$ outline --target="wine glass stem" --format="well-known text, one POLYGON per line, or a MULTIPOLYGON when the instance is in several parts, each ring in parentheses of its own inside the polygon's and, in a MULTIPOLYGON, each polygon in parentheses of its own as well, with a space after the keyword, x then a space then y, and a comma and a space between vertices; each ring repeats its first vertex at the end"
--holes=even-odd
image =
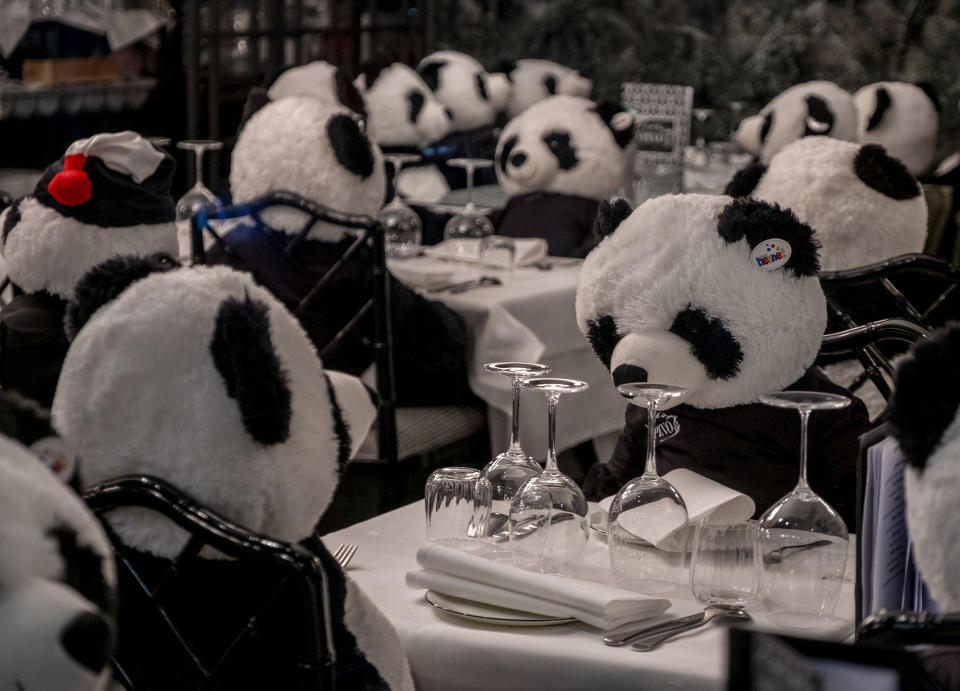
POLYGON ((204 149, 200 148, 194 149, 195 161, 195 183, 194 187, 204 187, 203 178, 203 159, 204 149))
POLYGON ((513 388, 513 401, 511 427, 510 450, 515 451, 520 451, 519 432, 520 398, 521 379, 517 377, 512 378, 513 388))
POLYGON ((467 192, 467 206, 472 205, 473 181, 474 168, 471 164, 467 164, 465 170, 466 174, 467 192))
POLYGON ((545 471, 550 472, 558 472, 556 452, 556 425, 557 409, 559 398, 559 394, 552 394, 547 396, 548 420, 548 447, 545 471))
POLYGON ((807 439, 808 423, 811 411, 808 409, 799 409, 801 421, 800 458, 800 474, 798 487, 808 487, 807 476, 807 439))
POLYGON ((658 475, 656 463, 656 423, 658 404, 657 398, 648 398, 647 403, 647 448, 645 465, 643 477, 655 477, 658 475))

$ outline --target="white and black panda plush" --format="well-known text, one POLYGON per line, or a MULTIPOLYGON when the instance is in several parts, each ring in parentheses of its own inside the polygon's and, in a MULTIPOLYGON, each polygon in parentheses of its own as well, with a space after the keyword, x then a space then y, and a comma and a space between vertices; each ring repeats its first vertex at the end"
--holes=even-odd
POLYGON ((14 440, 0 434, 0 688, 4 691, 105 691, 112 680, 107 662, 114 649, 114 618, 116 577, 112 549, 99 523, 76 494, 42 464, 39 459, 14 440))
MULTIPOLYGON (((246 274, 223 267, 197 267, 144 274, 147 260, 116 258, 96 268, 81 282, 67 312, 67 331, 73 336, 53 406, 54 425, 84 460, 85 481, 95 483, 127 474, 146 473, 166 480, 203 505, 252 531, 290 543, 307 539, 333 496, 340 470, 365 437, 376 413, 370 394, 357 378, 325 369, 304 330, 279 301, 246 274)), ((350 579, 340 571, 316 539, 310 543, 324 563, 329 577, 340 680, 345 688, 413 689, 408 667, 395 631, 350 579)), ((207 563, 172 607, 195 612, 206 638, 214 641, 220 634, 210 608, 226 617, 235 599, 258 597, 256 564, 238 565, 211 551, 203 555, 207 563)), ((106 517, 122 541, 139 552, 142 569, 169 563, 186 544, 186 534, 149 510, 117 509, 106 517)), ((265 634, 242 686, 247 688, 288 687, 294 632, 265 634)), ((125 610, 121 599, 121 645, 149 638, 150 617, 125 610), (124 624, 139 629, 124 638, 124 624)), ((150 665, 157 687, 176 688, 181 671, 171 662, 169 671, 150 665)), ((137 652, 153 659, 168 659, 149 645, 137 652)))
POLYGON ((846 91, 832 82, 824 81, 811 81, 793 86, 781 93, 761 109, 760 113, 745 119, 740 123, 733 137, 745 150, 757 156, 762 163, 768 163, 777 152, 792 141, 809 136, 827 136, 848 141, 858 141, 857 109, 852 96, 846 91))
POLYGON ((548 98, 533 105, 509 122, 500 134, 496 155, 496 172, 499 183, 509 199, 506 207, 493 218, 499 235, 518 237, 542 237, 547 239, 549 254, 555 256, 584 256, 593 244, 592 227, 599 201, 614 194, 621 182, 626 162, 625 148, 633 138, 633 117, 616 104, 599 105, 585 98, 561 95, 548 98))
POLYGON ((942 612, 960 612, 960 528, 956 516, 957 498, 960 494, 960 367, 960 324, 952 323, 937 331, 931 339, 917 344, 898 365, 895 388, 890 410, 892 431, 905 457, 905 493, 908 529, 916 561, 931 594, 942 612))
POLYGON ((0 318, 8 327, 2 377, 4 387, 16 389, 47 406, 51 403, 60 366, 67 347, 62 328, 64 306, 81 276, 93 266, 116 254, 144 255, 161 252, 176 256, 175 203, 170 193, 175 164, 172 158, 132 131, 100 134, 70 144, 63 157, 46 168, 32 194, 18 200, 0 214, 3 257, 17 296, 0 310, 0 318))
POLYGON ((515 62, 501 63, 493 72, 506 74, 510 82, 510 94, 506 108, 507 116, 512 119, 537 102, 555 95, 566 95, 586 98, 590 97, 593 85, 591 80, 583 76, 576 70, 552 61, 540 59, 521 59, 515 62))
POLYGON ((878 82, 866 86, 855 92, 854 98, 858 111, 858 125, 859 141, 864 144, 875 144, 883 146, 890 155, 902 161, 914 176, 920 176, 929 172, 935 158, 939 123, 939 101, 931 86, 925 83, 913 84, 905 82, 878 82))
MULTIPOLYGON (((826 323, 826 302, 818 281, 818 243, 812 230, 789 211, 760 201, 705 195, 668 195, 649 200, 632 212, 625 200, 601 203, 596 226, 603 239, 587 257, 580 275, 575 305, 578 325, 617 384, 641 381, 685 386, 687 393, 665 405, 656 427, 659 472, 686 467, 753 497, 759 514, 795 486, 800 433, 795 413, 758 404, 760 394, 788 389, 844 392, 812 368, 826 323)), ((856 402, 845 411, 811 419, 811 484, 852 525, 854 507, 857 437, 869 424, 862 403, 856 402)), ((588 499, 615 493, 625 482, 643 471, 646 435, 646 410, 629 404, 624 428, 610 462, 592 467, 584 483, 588 499)))

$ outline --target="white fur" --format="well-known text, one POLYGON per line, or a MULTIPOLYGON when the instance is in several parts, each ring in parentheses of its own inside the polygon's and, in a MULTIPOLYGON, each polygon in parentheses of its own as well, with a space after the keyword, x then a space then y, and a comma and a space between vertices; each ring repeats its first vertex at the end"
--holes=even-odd
POLYGON ((410 199, 437 202, 441 200, 450 190, 446 180, 441 172, 434 166, 417 166, 419 167, 406 168, 402 170, 397 180, 396 185, 403 197, 410 199))
POLYGON ((826 271, 854 268, 905 253, 922 252, 926 238, 927 208, 923 194, 908 200, 895 200, 871 188, 858 178, 854 169, 854 161, 861 145, 826 137, 806 137, 788 145, 775 156, 752 194, 754 198, 778 203, 793 210, 801 220, 813 227, 823 245, 820 255, 821 268, 826 271))
POLYGON ((615 193, 620 183, 625 163, 625 151, 615 141, 612 132, 596 111, 597 105, 588 99, 572 96, 554 96, 538 102, 510 121, 503 130, 498 141, 496 174, 501 186, 508 197, 542 190, 596 199, 608 197, 615 193), (568 133, 579 163, 570 170, 562 170, 542 137, 553 131, 568 133), (504 171, 499 163, 505 141, 514 136, 518 137, 517 143, 511 151, 504 171), (525 153, 526 159, 521 166, 514 166, 511 159, 517 153, 525 153))
MULTIPOLYGON (((104 227, 86 224, 62 215, 29 196, 20 201, 21 219, 11 230, 3 246, 3 254, 11 281, 28 293, 44 290, 67 299, 71 297, 76 284, 87 271, 101 262, 118 255, 145 255, 162 252, 175 257, 179 253, 175 223, 148 224, 120 227, 104 227)), ((0 215, 0 226, 8 211, 0 215)))
POLYGON ((279 75, 267 91, 269 98, 274 101, 282 98, 295 97, 308 97, 316 99, 330 106, 337 107, 341 105, 337 91, 335 79, 338 67, 324 61, 316 61, 288 69, 279 75))
POLYGON ((858 129, 859 141, 864 144, 871 143, 882 145, 890 155, 903 161, 912 174, 916 176, 926 173, 935 159, 939 115, 932 100, 921 88, 913 84, 902 82, 878 82, 861 88, 853 95, 858 111, 858 129), (882 87, 889 93, 891 103, 882 116, 879 124, 867 132, 866 127, 876 108, 877 90, 882 87))
POLYGON ((441 60, 446 62, 439 72, 438 86, 435 92, 436 98, 453 112, 452 125, 451 130, 456 133, 492 125, 499 110, 503 109, 509 96, 509 83, 504 74, 490 75, 477 60, 464 53, 448 50, 441 50, 424 57, 420 64, 441 60), (485 100, 480 97, 475 84, 475 76, 478 72, 485 84, 488 98, 485 100))
POLYGON ((512 84, 507 110, 509 117, 513 118, 534 104, 553 95, 566 95, 589 98, 592 90, 592 81, 580 75, 578 71, 552 61, 537 59, 522 59, 517 61, 515 69, 510 73, 512 84), (553 76, 557 83, 556 94, 549 93, 544 86, 544 79, 548 76, 553 76))
MULTIPOLYGON (((373 216, 383 204, 385 193, 385 177, 382 156, 378 146, 370 141, 374 162, 373 173, 365 178, 348 170, 338 162, 327 134, 327 124, 337 114, 352 116, 351 110, 338 106, 330 106, 314 99, 290 97, 270 103, 255 113, 242 129, 232 153, 230 181, 235 203, 251 201, 271 192, 285 190, 340 212, 373 216)), ((272 228, 298 234, 307 218, 300 212, 286 207, 265 211, 263 218, 272 228)), ((310 238, 335 240, 343 236, 343 227, 317 222, 309 233, 310 238)))
MULTIPOLYGON (((699 408, 717 408, 756 402, 760 393, 780 390, 800 378, 816 358, 826 321, 825 300, 816 277, 797 278, 784 270, 764 271, 755 266, 747 239, 728 244, 717 232, 717 218, 731 198, 711 195, 666 195, 644 202, 588 255, 581 270, 576 298, 577 323, 582 333, 588 333, 587 321, 610 314, 625 337, 613 352, 616 361, 646 368, 651 382, 672 383, 675 378, 690 387, 685 399, 673 399, 673 405, 684 401, 699 408), (744 352, 739 373, 726 380, 709 379, 687 345, 668 331, 676 315, 689 306, 706 310, 711 317, 722 319, 744 352)), ((771 228, 771 237, 776 237, 776 228, 771 228)))
MULTIPOLYGON (((269 292, 255 284, 248 274, 219 267, 187 269, 152 275, 134 283, 115 300, 98 310, 76 337, 67 355, 53 405, 54 425, 84 460, 85 477, 90 483, 137 472, 156 475, 174 484, 204 505, 257 532, 292 542, 305 538, 328 505, 337 482, 337 441, 324 371, 310 341, 298 323, 269 292), (289 381, 292 397, 289 439, 269 447, 252 439, 245 431, 237 402, 228 396, 226 385, 209 354, 216 314, 225 298, 248 296, 269 306, 270 340, 289 381)), ((126 544, 170 559, 184 545, 183 534, 147 510, 115 510, 109 518, 126 544)), ((342 410, 352 437, 363 439, 376 413, 371 402, 348 396, 351 406, 342 410)))
POLYGON ((417 73, 407 65, 397 62, 382 70, 372 85, 367 87, 362 74, 355 83, 363 93, 367 104, 370 133, 380 146, 408 146, 423 147, 444 137, 450 132, 451 124, 444 107, 417 73), (408 97, 411 91, 419 92, 424 98, 424 103, 415 122, 409 121, 410 108, 408 97))
POLYGON ((762 149, 760 134, 764 118, 760 115, 755 115, 742 119, 731 138, 747 152, 755 156, 759 157, 762 149))

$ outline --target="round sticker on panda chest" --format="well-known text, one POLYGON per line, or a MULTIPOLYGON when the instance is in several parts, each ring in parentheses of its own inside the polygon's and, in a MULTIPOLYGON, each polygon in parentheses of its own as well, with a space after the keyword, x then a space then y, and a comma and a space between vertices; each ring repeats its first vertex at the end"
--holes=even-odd
POLYGON ((771 238, 760 243, 753 248, 751 255, 752 260, 759 269, 767 271, 779 269, 785 266, 791 255, 792 251, 790 244, 786 241, 780 238, 771 238))

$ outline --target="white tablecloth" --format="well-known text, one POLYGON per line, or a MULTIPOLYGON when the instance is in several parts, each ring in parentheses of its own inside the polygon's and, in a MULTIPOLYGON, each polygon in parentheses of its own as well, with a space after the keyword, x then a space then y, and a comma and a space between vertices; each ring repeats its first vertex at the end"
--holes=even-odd
MULTIPOLYGON (((576 324, 574 306, 579 265, 544 270, 531 267, 515 269, 510 276, 487 270, 482 272, 500 277, 504 282, 502 286, 480 287, 456 295, 446 291, 425 294, 428 298, 441 301, 463 317, 471 333, 473 345, 470 361, 469 381, 472 390, 487 403, 492 449, 497 453, 507 447, 512 406, 512 389, 509 377, 483 372, 484 363, 502 361, 544 362, 554 368, 550 375, 584 380, 591 386, 587 391, 562 397, 559 408, 558 429, 558 450, 562 451, 584 441, 618 432, 623 426, 626 403, 615 390, 608 370, 598 360, 576 324)), ((536 458, 543 459, 546 453, 547 416, 544 395, 523 391, 521 401, 521 443, 524 449, 536 458)), ((405 269, 446 267, 456 272, 455 280, 464 280, 480 275, 478 267, 427 258, 403 260, 405 269)))
MULTIPOLYGON (((404 585, 405 572, 416 569, 415 552, 425 538, 423 502, 417 502, 324 537, 324 543, 333 550, 342 542, 360 545, 349 567, 350 574, 396 628, 407 653, 417 688, 421 691, 512 690, 548 689, 658 690, 717 690, 725 688, 726 666, 726 634, 722 627, 708 625, 708 629, 673 639, 654 652, 642 653, 603 645, 601 631, 579 623, 543 628, 513 628, 468 622, 437 612, 424 600, 423 592, 409 589, 404 585)), ((851 555, 833 627, 819 633, 842 639, 853 632, 853 560, 851 555)), ((606 548, 602 539, 592 534, 584 567, 596 581, 610 579, 606 548)), ((669 596, 674 604, 663 618, 688 615, 702 608, 687 592, 669 596)), ((793 635, 814 635, 810 632, 792 631, 793 635)), ((759 625, 764 626, 762 615, 758 615, 759 625)))

